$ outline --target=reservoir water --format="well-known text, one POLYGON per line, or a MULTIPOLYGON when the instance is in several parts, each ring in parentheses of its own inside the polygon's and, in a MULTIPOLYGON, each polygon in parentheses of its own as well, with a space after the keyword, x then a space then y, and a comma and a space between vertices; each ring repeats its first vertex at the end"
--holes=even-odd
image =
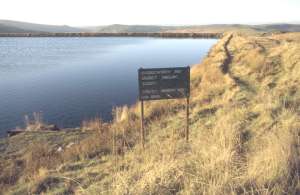
POLYGON ((4 136, 7 130, 13 129, 17 126, 24 127, 24 115, 30 115, 34 112, 41 112, 45 123, 56 124, 60 127, 72 127, 79 126, 84 119, 99 117, 106 121, 111 119, 111 111, 113 107, 136 102, 138 94, 137 72, 138 68, 187 66, 199 63, 216 41, 216 39, 171 39, 155 38, 105 37, 95 38, 0 38, 0 136, 4 136))

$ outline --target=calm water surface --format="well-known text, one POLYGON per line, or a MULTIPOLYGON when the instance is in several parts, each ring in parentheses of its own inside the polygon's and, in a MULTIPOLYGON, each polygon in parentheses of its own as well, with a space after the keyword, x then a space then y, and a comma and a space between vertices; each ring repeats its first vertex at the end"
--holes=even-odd
POLYGON ((70 127, 79 126, 82 120, 98 116, 106 120, 111 120, 111 107, 134 103, 137 99, 138 94, 137 79, 137 69, 141 67, 164 67, 185 66, 199 63, 206 54, 212 45, 216 43, 216 39, 173 39, 151 38, 0 38, 0 136, 5 135, 5 131, 24 124, 24 115, 36 112, 42 112, 45 121, 52 124, 57 124, 61 127, 70 127))

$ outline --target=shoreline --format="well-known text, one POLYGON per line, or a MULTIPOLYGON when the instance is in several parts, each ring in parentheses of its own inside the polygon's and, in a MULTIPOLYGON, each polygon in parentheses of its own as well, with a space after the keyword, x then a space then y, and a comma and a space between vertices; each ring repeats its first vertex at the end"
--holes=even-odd
POLYGON ((173 38, 218 38, 218 39, 223 37, 223 33, 0 33, 0 37, 152 37, 173 38))

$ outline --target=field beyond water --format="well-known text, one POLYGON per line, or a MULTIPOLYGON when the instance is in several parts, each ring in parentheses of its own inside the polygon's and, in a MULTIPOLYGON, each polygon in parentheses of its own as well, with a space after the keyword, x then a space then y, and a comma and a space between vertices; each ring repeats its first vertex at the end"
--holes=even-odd
POLYGON ((139 104, 114 109, 115 117, 112 123, 104 123, 99 119, 84 121, 81 127, 57 132, 41 131, 43 123, 37 116, 35 121, 28 121, 26 132, 0 141, 0 189, 3 194, 172 194, 300 194, 300 156, 299 152, 300 140, 300 33, 287 33, 272 35, 249 35, 227 34, 211 49, 208 55, 200 64, 193 67, 191 73, 190 138, 189 144, 184 141, 185 113, 184 100, 155 101, 145 103, 146 127, 146 145, 143 151, 139 143, 139 104))

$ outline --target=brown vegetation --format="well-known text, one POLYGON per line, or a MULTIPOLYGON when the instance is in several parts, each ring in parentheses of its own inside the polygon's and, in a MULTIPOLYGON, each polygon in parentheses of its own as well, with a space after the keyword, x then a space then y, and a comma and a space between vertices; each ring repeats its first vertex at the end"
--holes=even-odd
MULTIPOLYGON (((104 123, 99 119, 84 121, 80 130, 64 134, 64 140, 60 150, 58 150, 57 141, 52 141, 52 137, 41 143, 50 143, 46 145, 35 144, 36 147, 26 147, 24 154, 12 156, 6 153, 9 161, 1 157, 0 166, 2 170, 0 177, 1 184, 7 193, 25 193, 29 191, 33 193, 72 194, 214 194, 300 194, 299 172, 300 96, 299 90, 300 82, 300 35, 296 33, 261 37, 262 36, 227 35, 214 46, 201 64, 193 67, 191 74, 191 138, 188 144, 182 138, 184 127, 184 100, 154 101, 145 103, 146 129, 146 148, 142 151, 139 142, 139 104, 114 109, 114 120, 110 123, 104 123), (33 179, 28 184, 24 183, 29 176, 33 179), (75 139, 69 140, 72 133, 77 135, 75 139)), ((23 139, 18 134, 11 141, 23 139)))
POLYGON ((19 128, 20 131, 53 131, 57 131, 60 129, 55 125, 48 125, 43 121, 43 117, 42 113, 38 112, 34 112, 33 115, 33 120, 32 118, 31 120, 29 115, 25 115, 25 129, 21 129, 19 128))

